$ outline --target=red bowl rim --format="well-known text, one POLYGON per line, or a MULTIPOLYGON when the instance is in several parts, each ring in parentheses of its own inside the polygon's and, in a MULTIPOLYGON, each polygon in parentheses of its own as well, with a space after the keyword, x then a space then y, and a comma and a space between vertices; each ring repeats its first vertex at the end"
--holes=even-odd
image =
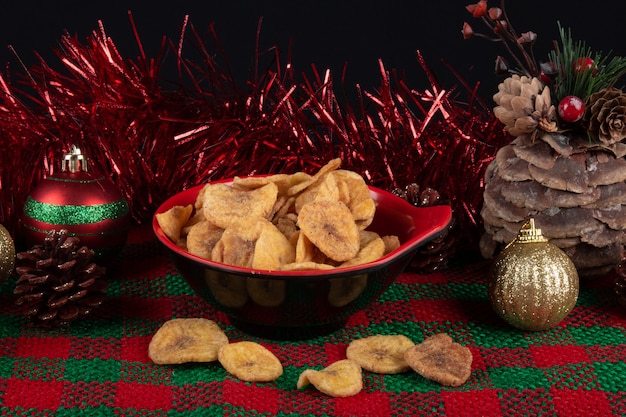
MULTIPOLYGON (((392 263, 410 252, 416 251, 419 247, 442 234, 450 223, 452 216, 452 211, 450 205, 442 205, 422 207, 416 207, 400 197, 389 192, 373 186, 368 186, 372 197, 377 201, 384 199, 392 204, 397 209, 414 219, 427 219, 426 226, 405 242, 401 242, 400 247, 378 259, 367 263, 327 270, 299 270, 295 271, 263 270, 240 267, 213 261, 191 254, 178 246, 166 236, 160 227, 156 219, 156 214, 164 212, 175 205, 184 204, 193 204, 193 201, 183 200, 183 196, 196 196, 205 184, 201 184, 186 189, 165 200, 157 209, 152 219, 152 228, 159 241, 172 253, 208 267, 215 270, 242 275, 261 275, 271 277, 287 277, 292 276, 303 277, 314 276, 351 275, 359 273, 365 273, 371 270, 380 269, 392 263)), ((211 181, 211 184, 224 183, 232 183, 233 178, 211 181)))

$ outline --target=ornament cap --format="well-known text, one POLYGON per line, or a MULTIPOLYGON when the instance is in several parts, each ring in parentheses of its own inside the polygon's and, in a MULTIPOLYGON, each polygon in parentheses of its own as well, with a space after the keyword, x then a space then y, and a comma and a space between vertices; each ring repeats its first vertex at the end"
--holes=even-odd
POLYGON ((62 171, 74 173, 79 172, 89 172, 88 159, 87 155, 82 154, 80 149, 77 145, 72 145, 69 153, 65 154, 63 162, 62 171))
POLYGON ((534 218, 530 218, 521 228, 514 242, 523 243, 543 243, 548 242, 548 239, 543 236, 540 228, 536 228, 535 225, 534 218))

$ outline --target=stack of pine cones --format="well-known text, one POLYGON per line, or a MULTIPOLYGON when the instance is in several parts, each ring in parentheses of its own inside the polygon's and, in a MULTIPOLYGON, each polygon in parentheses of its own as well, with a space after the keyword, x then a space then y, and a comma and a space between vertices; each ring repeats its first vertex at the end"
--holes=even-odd
POLYGON ((513 240, 524 222, 530 217, 534 217, 536 224, 547 238, 571 257, 581 276, 602 276, 621 262, 626 236, 626 159, 626 145, 611 139, 607 122, 615 122, 615 117, 603 113, 603 107, 615 111, 616 103, 626 110, 626 96, 616 89, 604 89, 590 96, 585 104, 584 125, 595 132, 601 143, 591 142, 584 131, 556 131, 556 113, 550 99, 550 91, 535 78, 513 76, 502 83, 494 99, 498 105, 493 111, 516 138, 509 144, 500 149, 487 171, 485 179, 484 205, 482 212, 486 232, 481 242, 482 256, 491 257, 500 246, 513 240))

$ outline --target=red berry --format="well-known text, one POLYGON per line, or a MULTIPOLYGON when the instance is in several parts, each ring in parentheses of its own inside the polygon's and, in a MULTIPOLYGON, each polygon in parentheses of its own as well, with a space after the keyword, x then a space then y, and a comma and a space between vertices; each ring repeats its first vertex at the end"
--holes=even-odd
POLYGON ((558 106, 558 113, 562 120, 567 122, 572 123, 579 121, 582 117, 584 113, 584 104, 583 100, 576 96, 571 95, 567 96, 561 100, 558 106))
POLYGON ((592 59, 588 57, 583 57, 575 60, 573 65, 575 73, 581 73, 588 70, 592 69, 595 74, 595 67, 593 59, 592 59))

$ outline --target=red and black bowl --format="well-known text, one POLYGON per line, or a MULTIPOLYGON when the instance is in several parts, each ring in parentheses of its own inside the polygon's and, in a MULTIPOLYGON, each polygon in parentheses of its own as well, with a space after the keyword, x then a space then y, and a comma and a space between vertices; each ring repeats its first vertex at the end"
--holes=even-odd
MULTIPOLYGON (((404 270, 420 247, 444 233, 451 220, 452 214, 450 206, 416 207, 389 192, 369 186, 371 195, 377 205, 375 217, 368 229, 382 235, 397 235, 401 244, 397 249, 377 260, 365 264, 328 270, 285 271, 248 269, 215 262, 193 255, 172 242, 160 228, 155 216, 153 220, 153 229, 159 241, 163 244, 180 274, 197 294, 217 310, 226 314, 234 326, 247 333, 260 337, 289 340, 306 339, 330 333, 343 327, 350 316, 359 311, 365 309, 385 291, 404 270)), ((203 186, 199 185, 181 192, 166 200, 157 210, 155 215, 178 205, 183 206, 194 203, 199 192, 203 186)))

